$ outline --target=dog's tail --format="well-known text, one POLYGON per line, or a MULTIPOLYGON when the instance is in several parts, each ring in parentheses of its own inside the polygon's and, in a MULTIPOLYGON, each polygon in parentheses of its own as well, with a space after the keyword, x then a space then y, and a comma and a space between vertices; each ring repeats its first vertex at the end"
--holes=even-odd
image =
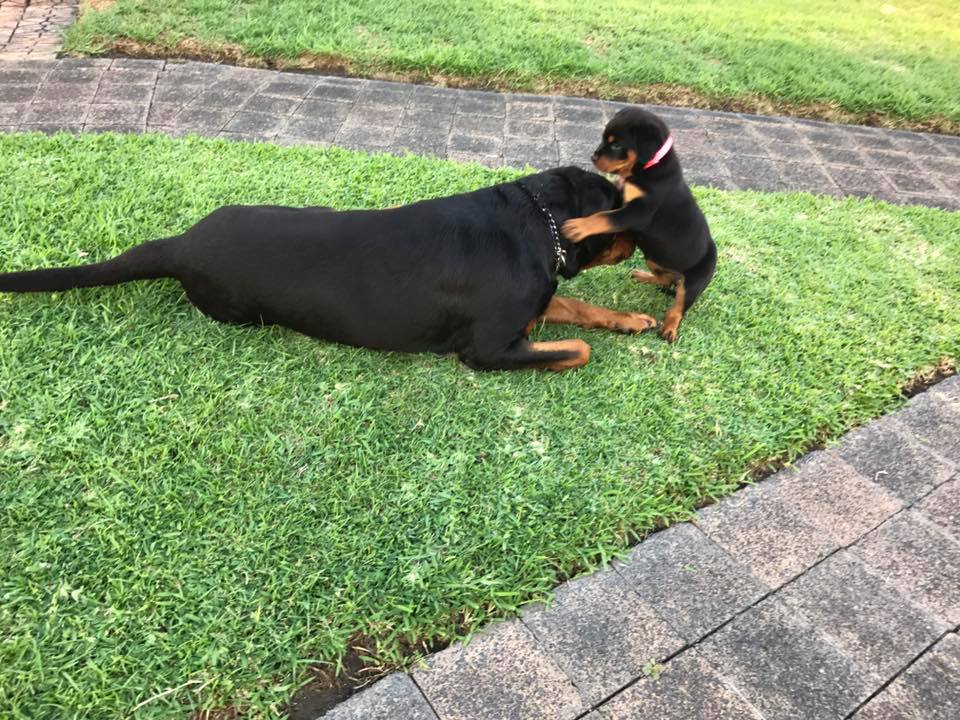
POLYGON ((0 292, 13 292, 17 293, 62 291, 77 288, 97 286, 109 286, 136 280, 172 277, 169 254, 169 238, 142 243, 106 262, 72 267, 26 271, 0 274, 0 292))

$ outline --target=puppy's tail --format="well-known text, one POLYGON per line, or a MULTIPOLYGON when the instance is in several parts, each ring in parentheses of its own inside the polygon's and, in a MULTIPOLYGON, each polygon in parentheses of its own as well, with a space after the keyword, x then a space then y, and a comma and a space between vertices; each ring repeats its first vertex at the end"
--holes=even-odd
POLYGON ((135 247, 110 260, 99 263, 65 268, 45 269, 0 274, 0 292, 13 292, 17 293, 62 291, 77 288, 97 286, 109 286, 136 280, 170 277, 169 239, 162 239, 148 242, 135 247))

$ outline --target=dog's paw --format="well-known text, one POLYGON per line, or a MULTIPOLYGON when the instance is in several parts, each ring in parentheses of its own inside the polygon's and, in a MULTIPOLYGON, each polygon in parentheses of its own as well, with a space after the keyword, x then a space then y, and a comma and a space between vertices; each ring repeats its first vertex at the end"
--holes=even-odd
POLYGON ((659 332, 660 337, 669 343, 674 343, 677 338, 677 326, 672 326, 664 325, 659 332))
POLYGON ((574 242, 580 242, 591 234, 589 230, 590 224, 588 218, 577 218, 568 220, 563 224, 562 229, 563 235, 568 239, 574 242))
POLYGON ((624 313, 622 317, 618 319, 615 329, 620 332, 627 333, 641 333, 652 329, 657 326, 657 321, 652 317, 648 315, 640 313, 624 313))

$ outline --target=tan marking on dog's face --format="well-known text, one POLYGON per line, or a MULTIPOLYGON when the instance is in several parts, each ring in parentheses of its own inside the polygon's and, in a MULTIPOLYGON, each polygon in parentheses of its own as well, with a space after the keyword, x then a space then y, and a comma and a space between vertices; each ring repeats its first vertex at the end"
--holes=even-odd
POLYGON ((636 152, 632 150, 627 150, 627 159, 623 160, 618 160, 610 158, 601 153, 593 163, 600 171, 619 175, 622 177, 627 177, 631 174, 637 158, 636 152))

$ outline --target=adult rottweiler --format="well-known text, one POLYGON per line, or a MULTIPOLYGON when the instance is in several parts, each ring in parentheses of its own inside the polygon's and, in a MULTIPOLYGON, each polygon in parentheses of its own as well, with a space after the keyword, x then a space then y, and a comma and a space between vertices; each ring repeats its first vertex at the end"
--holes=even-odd
POLYGON ((385 210, 339 211, 319 207, 231 206, 217 209, 181 235, 143 243, 106 262, 81 266, 0 274, 0 292, 55 291, 157 278, 176 278, 195 307, 218 321, 254 325, 279 324, 312 336, 355 346, 397 351, 455 353, 467 364, 478 369, 543 368, 561 370, 585 365, 591 352, 585 341, 529 342, 526 337, 539 319, 635 333, 656 326, 648 315, 611 311, 567 298, 554 298, 558 276, 572 277, 585 267, 622 260, 633 251, 632 243, 608 234, 574 246, 560 237, 557 227, 567 219, 614 209, 621 204, 621 193, 605 178, 573 167, 556 169, 476 191, 385 210))
POLYGON ((590 216, 567 221, 563 227, 564 236, 576 242, 592 235, 630 231, 630 236, 643 253, 650 272, 633 270, 631 274, 636 281, 675 289, 676 299, 666 314, 659 333, 668 341, 674 341, 680 321, 712 279, 717 261, 717 251, 705 218, 683 178, 681 167, 673 148, 673 138, 664 122, 655 115, 640 108, 625 108, 617 113, 605 127, 601 143, 591 159, 600 171, 619 174, 624 196, 624 207, 611 211, 601 211, 590 216))

